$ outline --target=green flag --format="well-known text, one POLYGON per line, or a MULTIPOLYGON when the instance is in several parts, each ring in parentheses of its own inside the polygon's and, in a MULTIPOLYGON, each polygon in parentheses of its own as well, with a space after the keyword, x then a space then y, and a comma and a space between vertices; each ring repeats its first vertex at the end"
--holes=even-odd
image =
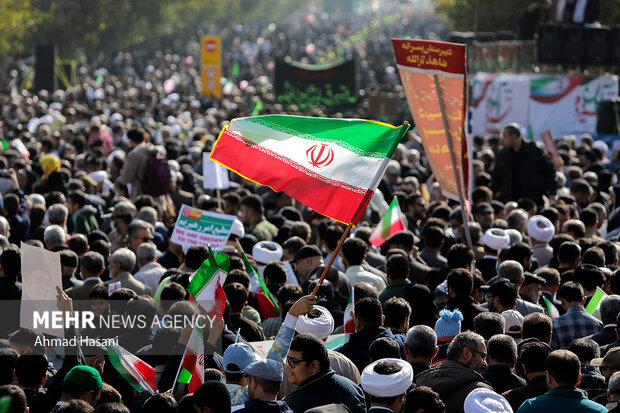
POLYGON ((240 67, 238 62, 235 62, 232 69, 232 77, 238 77, 240 73, 240 67))
POLYGON ((263 108, 263 104, 262 100, 259 100, 252 111, 252 116, 257 116, 260 114, 260 110, 263 108))
POLYGON ((594 314, 595 311, 599 306, 603 298, 604 298, 608 295, 599 287, 597 287, 597 288, 586 308, 586 312, 591 315, 594 314))

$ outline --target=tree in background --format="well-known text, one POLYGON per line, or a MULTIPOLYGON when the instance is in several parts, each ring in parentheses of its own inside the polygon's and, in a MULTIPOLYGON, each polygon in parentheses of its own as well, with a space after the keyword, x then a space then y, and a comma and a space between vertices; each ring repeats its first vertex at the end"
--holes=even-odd
MULTIPOLYGON (((437 12, 445 19, 449 27, 457 31, 487 31, 491 32, 507 30, 516 31, 517 22, 531 1, 515 0, 434 0, 437 12)), ((617 1, 602 0, 601 4, 602 10, 602 25, 620 24, 620 8, 617 1)))

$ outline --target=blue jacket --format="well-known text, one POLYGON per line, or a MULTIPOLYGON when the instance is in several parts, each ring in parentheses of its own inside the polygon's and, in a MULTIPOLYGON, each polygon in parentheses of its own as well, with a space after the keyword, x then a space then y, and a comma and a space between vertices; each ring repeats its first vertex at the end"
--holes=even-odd
POLYGON ((337 375, 331 368, 326 372, 320 372, 309 378, 295 390, 289 394, 283 399, 293 411, 295 413, 302 413, 309 409, 316 407, 334 403, 337 404, 342 403, 350 409, 352 413, 366 413, 365 398, 361 388, 352 381, 344 377, 337 375))
POLYGON ((606 413, 607 409, 602 405, 587 399, 583 393, 575 388, 563 387, 559 387, 548 391, 545 395, 527 400, 519 408, 518 413, 527 413, 569 412, 592 413, 606 413))

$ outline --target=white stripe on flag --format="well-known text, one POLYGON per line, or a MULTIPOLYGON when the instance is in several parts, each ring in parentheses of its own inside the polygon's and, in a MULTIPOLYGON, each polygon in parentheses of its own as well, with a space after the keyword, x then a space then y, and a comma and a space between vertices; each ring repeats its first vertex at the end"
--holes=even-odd
POLYGON ((259 145, 287 158, 296 163, 305 167, 318 174, 330 179, 346 183, 359 188, 372 189, 378 185, 378 180, 382 178, 381 170, 386 168, 389 161, 386 157, 378 158, 359 155, 344 148, 334 143, 328 143, 328 147, 332 149, 334 156, 333 160, 329 165, 318 167, 313 166, 308 159, 306 151, 314 145, 320 145, 322 141, 313 141, 287 134, 253 122, 249 122, 242 119, 235 119, 230 125, 229 130, 238 134, 253 142, 257 138, 262 141, 259 145))

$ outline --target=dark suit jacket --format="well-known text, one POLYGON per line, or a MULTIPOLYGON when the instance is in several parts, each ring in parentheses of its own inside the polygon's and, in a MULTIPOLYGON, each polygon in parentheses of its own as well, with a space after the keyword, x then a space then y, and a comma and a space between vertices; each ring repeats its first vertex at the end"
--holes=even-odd
POLYGON ((93 280, 89 280, 78 286, 70 288, 66 290, 67 295, 74 300, 83 301, 89 300, 89 294, 93 287, 98 284, 103 284, 100 279, 95 279, 97 280, 91 279, 93 280))
POLYGON ((481 272, 481 274, 485 281, 487 281, 491 278, 497 275, 496 266, 498 260, 491 258, 483 258, 476 261, 475 267, 481 272))
POLYGON ((596 342, 600 346, 605 346, 617 340, 616 325, 610 325, 605 327, 598 333, 594 334, 588 337, 596 342))
POLYGON ((461 331, 469 330, 474 331, 473 320, 475 316, 483 312, 488 312, 488 310, 484 308, 477 304, 473 298, 471 296, 467 297, 454 297, 447 301, 446 308, 452 310, 459 309, 463 316, 463 320, 461 326, 461 331))
POLYGON ((522 387, 507 391, 503 395, 509 403, 515 413, 523 403, 528 399, 543 395, 547 392, 546 375, 542 375, 536 377, 526 385, 522 387))

